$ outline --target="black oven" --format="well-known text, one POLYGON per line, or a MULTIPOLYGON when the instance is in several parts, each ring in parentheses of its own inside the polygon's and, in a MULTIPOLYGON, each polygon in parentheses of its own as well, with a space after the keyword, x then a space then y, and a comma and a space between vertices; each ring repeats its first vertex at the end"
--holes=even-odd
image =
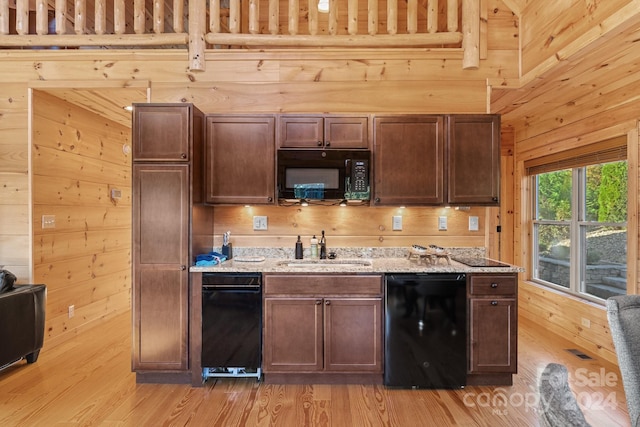
POLYGON ((369 167, 371 158, 370 150, 278 150, 277 161, 277 173, 278 195, 279 199, 296 200, 355 200, 368 201, 370 197, 369 167))

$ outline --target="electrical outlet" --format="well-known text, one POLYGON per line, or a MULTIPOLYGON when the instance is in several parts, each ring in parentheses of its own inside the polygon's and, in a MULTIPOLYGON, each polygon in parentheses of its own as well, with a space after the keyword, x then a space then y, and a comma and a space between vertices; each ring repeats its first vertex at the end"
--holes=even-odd
POLYGON ((438 230, 441 231, 446 231, 447 229, 447 217, 445 216, 439 216, 438 221, 438 230))
POLYGON ((260 231, 267 230, 268 228, 268 217, 266 216, 253 216, 253 230, 256 231, 260 231))
POLYGON ((69 305, 68 308, 68 318, 70 319, 74 317, 75 311, 75 306, 73 305, 69 305))
POLYGON ((590 320, 586 318, 582 317, 581 320, 582 326, 587 327, 585 328, 590 328, 590 320))
POLYGON ((398 216, 393 216, 392 221, 392 230, 397 231, 401 231, 403 226, 402 225, 402 216, 396 215, 398 216))
POLYGON ((479 218, 476 216, 470 216, 469 219, 469 231, 478 231, 479 229, 479 218))
POLYGON ((56 225, 55 220, 55 215, 42 215, 41 219, 42 223, 42 229, 48 229, 55 228, 56 225))

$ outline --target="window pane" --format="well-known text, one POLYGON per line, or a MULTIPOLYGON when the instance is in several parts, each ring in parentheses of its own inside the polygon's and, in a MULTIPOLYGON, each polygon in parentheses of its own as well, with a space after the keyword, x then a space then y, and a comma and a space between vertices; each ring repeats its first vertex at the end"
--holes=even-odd
POLYGON ((570 288, 570 225, 563 225, 536 224, 535 230, 538 244, 538 254, 535 271, 537 272, 536 278, 567 288, 570 288))
POLYGON ((590 166, 586 167, 586 193, 585 198, 586 206, 585 208, 587 221, 592 221, 612 223, 626 223, 627 219, 627 162, 623 161, 590 166))
POLYGON ((572 170, 562 170, 558 171, 537 175, 537 195, 536 199, 537 205, 536 219, 541 220, 567 220, 571 218, 572 206, 571 207, 572 193, 572 170))
POLYGON ((594 226, 582 226, 585 243, 585 253, 583 258, 587 262, 582 264, 582 287, 581 291, 594 296, 604 299, 614 295, 622 295, 627 293, 626 275, 627 271, 626 259, 627 255, 627 231, 625 226, 617 227, 594 226))

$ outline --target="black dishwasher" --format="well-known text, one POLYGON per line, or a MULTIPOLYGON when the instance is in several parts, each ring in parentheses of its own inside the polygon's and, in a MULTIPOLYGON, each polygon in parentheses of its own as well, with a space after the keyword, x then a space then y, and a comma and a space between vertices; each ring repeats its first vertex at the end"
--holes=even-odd
POLYGON ((262 298, 261 273, 203 273, 202 282, 202 347, 201 362, 203 369, 203 380, 212 377, 261 377, 262 298))
POLYGON ((385 281, 385 361, 384 384, 389 387, 406 388, 447 389, 463 388, 466 384, 467 361, 466 338, 466 275, 456 273, 435 273, 413 274, 404 273, 400 274, 386 274, 385 281))

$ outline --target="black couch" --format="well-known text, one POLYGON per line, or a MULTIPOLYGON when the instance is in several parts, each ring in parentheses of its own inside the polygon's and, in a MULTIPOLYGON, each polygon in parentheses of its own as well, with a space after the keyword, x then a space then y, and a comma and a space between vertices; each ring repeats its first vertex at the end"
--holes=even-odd
POLYGON ((42 284, 26 285, 3 286, 0 293, 0 369, 23 358, 29 363, 34 363, 37 359, 44 340, 44 331, 46 296, 46 286, 42 284))

